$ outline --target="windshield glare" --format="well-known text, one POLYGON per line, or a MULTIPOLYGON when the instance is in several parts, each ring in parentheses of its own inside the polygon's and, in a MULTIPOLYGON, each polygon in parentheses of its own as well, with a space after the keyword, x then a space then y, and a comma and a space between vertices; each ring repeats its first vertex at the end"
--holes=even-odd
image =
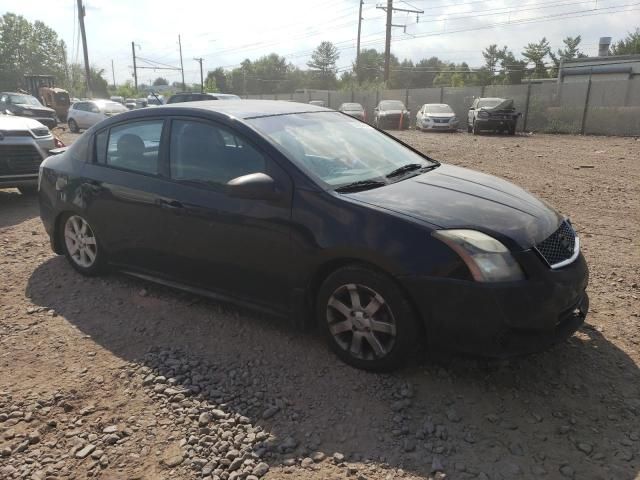
POLYGON ((34 106, 41 106, 41 104, 35 97, 28 95, 10 95, 9 97, 12 104, 22 104, 34 106))
POLYGON ((405 110, 405 107, 403 103, 399 101, 385 101, 380 103, 380 110, 405 110))
POLYGON ((433 163, 368 125, 336 112, 316 112, 254 118, 249 121, 256 129, 273 141, 280 151, 325 187, 336 188, 353 182, 367 180, 384 180, 386 175, 401 166, 414 163, 429 165, 433 163))
POLYGON ((363 107, 360 104, 356 103, 347 103, 342 106, 341 110, 346 111, 363 111, 363 107))
POLYGON ((499 99, 487 99, 483 100, 478 101, 478 107, 480 108, 484 107, 488 108, 492 108, 497 106, 503 102, 503 100, 499 99))
POLYGON ((429 105, 425 105, 424 109, 425 113, 454 113, 452 109, 447 105, 441 104, 443 105, 437 104, 433 104, 429 105))

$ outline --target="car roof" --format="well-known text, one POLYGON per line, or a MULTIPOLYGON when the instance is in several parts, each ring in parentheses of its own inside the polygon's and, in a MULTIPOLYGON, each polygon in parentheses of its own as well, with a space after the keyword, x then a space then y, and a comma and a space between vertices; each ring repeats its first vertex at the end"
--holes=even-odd
POLYGON ((300 113, 319 112, 327 112, 334 111, 327 108, 304 103, 270 100, 231 100, 223 102, 212 100, 180 103, 166 105, 152 110, 153 114, 168 113, 178 113, 177 111, 183 109, 194 109, 215 112, 231 117, 246 119, 260 117, 300 113))

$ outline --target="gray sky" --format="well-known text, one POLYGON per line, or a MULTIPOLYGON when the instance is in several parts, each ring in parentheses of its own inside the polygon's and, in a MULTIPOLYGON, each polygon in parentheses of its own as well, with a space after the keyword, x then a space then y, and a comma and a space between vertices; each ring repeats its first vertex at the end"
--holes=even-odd
MULTIPOLYGON (((284 56, 295 65, 305 67, 311 52, 323 39, 334 42, 340 50, 339 67, 348 68, 355 57, 358 0, 335 0, 209 1, 187 0, 167 2, 152 0, 85 0, 87 37, 91 63, 105 69, 105 77, 111 83, 111 60, 114 60, 116 81, 122 83, 131 76, 131 41, 139 45, 137 56, 179 67, 178 34, 182 35, 182 45, 186 82, 199 82, 199 68, 193 57, 203 57, 205 71, 219 66, 232 67, 246 58, 254 59, 272 51, 284 56)), ((640 0, 594 0, 587 2, 572 0, 409 0, 405 2, 395 0, 394 7, 425 9, 416 24, 416 14, 394 13, 394 24, 406 24, 406 34, 402 28, 393 28, 392 52, 400 58, 418 59, 433 56, 456 62, 467 61, 471 67, 482 66, 481 50, 489 44, 508 45, 518 57, 523 46, 546 35, 555 51, 565 36, 582 35, 584 53, 596 55, 599 36, 612 36, 616 40, 640 25, 640 0)), ((10 11, 24 16, 31 21, 42 20, 58 32, 68 45, 71 60, 82 61, 82 51, 77 46, 77 21, 74 15, 76 0, 58 0, 53 8, 44 7, 45 0, 0 0, 0 12, 10 11)), ((376 8, 376 0, 365 0, 363 11, 362 47, 384 49, 385 12, 376 8)), ((140 84, 161 75, 172 81, 180 81, 180 72, 144 70, 139 75, 140 84)))

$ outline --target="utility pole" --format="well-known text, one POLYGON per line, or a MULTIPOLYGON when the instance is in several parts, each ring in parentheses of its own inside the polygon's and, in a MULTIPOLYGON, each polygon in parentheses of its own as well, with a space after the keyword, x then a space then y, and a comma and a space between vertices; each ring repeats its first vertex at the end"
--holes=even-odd
POLYGON ((390 73, 390 62, 391 30, 392 27, 403 27, 406 34, 406 25, 396 25, 392 23, 393 12, 396 11, 411 13, 415 13, 417 22, 419 19, 419 15, 425 12, 422 10, 399 8, 393 8, 393 0, 387 0, 386 6, 377 5, 376 8, 384 10, 386 13, 386 28, 385 47, 384 70, 384 81, 385 83, 389 81, 390 73))
POLYGON ((389 80, 390 74, 390 56, 391 34, 391 30, 393 10, 393 0, 387 0, 386 17, 385 49, 384 66, 384 77, 383 79, 386 84, 389 80))
POLYGON ((203 58, 194 58, 195 61, 199 62, 200 67, 201 87, 201 93, 204 93, 203 71, 203 58))
POLYGON ((134 74, 133 72, 134 80, 135 91, 137 94, 138 88, 138 79, 137 74, 136 59, 135 48, 135 44, 132 40, 131 44, 132 50, 133 64, 133 68, 134 74))
POLYGON ((114 90, 116 87, 115 73, 114 68, 114 62, 112 58, 111 62, 112 68, 112 72, 113 84, 114 90))
POLYGON ((180 61, 180 65, 182 77, 182 90, 184 93, 185 89, 184 70, 183 65, 183 61, 181 43, 181 37, 179 34, 178 38, 179 42, 180 61))
POLYGON ((362 11, 364 0, 360 0, 359 9, 359 15, 357 35, 357 44, 356 67, 356 71, 357 79, 359 84, 361 83, 360 60, 360 51, 361 31, 362 15, 362 11))
POLYGON ((90 70, 86 37, 84 21, 85 11, 84 7, 81 0, 77 0, 78 18, 81 32, 81 36, 83 45, 83 49, 85 69, 87 92, 87 97, 91 98, 91 89, 90 70))

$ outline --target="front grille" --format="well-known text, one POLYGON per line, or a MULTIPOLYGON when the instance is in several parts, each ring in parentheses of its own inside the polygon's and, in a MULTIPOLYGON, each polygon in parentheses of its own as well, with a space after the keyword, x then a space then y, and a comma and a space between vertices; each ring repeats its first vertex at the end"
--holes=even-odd
POLYGON ((0 135, 4 136, 5 138, 12 137, 31 137, 31 135, 29 131, 23 130, 0 130, 0 135))
POLYGON ((435 118, 434 121, 434 123, 449 123, 449 119, 445 118, 435 118))
POLYGON ((0 145, 0 175, 10 175, 37 174, 42 160, 39 152, 34 145, 0 145))
POLYGON ((575 231, 566 219, 561 224, 559 228, 546 239, 534 247, 551 268, 557 268, 566 261, 571 259, 579 251, 579 243, 575 231))

